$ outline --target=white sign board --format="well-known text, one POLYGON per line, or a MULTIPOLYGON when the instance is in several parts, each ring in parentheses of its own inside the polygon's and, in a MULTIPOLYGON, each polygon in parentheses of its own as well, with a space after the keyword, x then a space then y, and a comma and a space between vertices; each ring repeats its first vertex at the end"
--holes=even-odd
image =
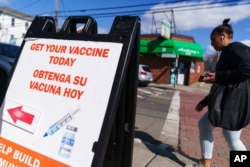
POLYGON ((3 105, 1 107, 2 116, 0 143, 0 166, 7 166, 57 167, 65 166, 80 167, 87 167, 91 165, 94 154, 92 150, 93 145, 98 139, 106 111, 113 82, 122 48, 122 43, 84 41, 68 40, 46 39, 37 39, 27 38, 23 48, 17 65, 8 88, 3 105))
POLYGON ((161 36, 167 39, 170 39, 171 31, 171 25, 168 21, 164 20, 162 22, 161 32, 161 36))

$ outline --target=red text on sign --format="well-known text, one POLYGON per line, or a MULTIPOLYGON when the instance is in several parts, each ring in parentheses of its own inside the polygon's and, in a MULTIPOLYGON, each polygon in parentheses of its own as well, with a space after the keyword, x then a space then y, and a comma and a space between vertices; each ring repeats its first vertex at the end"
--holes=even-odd
POLYGON ((73 84, 76 85, 85 86, 87 82, 88 78, 86 77, 75 76, 74 79, 73 84))
POLYGON ((30 49, 34 51, 41 51, 43 48, 45 44, 41 44, 37 43, 39 44, 34 43, 32 44, 30 49))
POLYGON ((55 94, 56 95, 60 95, 61 93, 61 87, 56 85, 49 84, 43 83, 32 81, 30 81, 30 89, 31 89, 47 93, 55 94))
POLYGON ((62 53, 66 53, 67 46, 63 45, 57 45, 51 44, 47 44, 46 47, 46 52, 62 53))
POLYGON ((70 54, 79 55, 83 55, 95 57, 106 58, 108 58, 109 53, 110 49, 106 48, 103 48, 81 47, 70 46, 69 51, 70 54))
POLYGON ((54 64, 66 66, 73 66, 74 62, 75 64, 76 59, 74 58, 56 57, 58 56, 50 56, 49 59, 50 57, 49 64, 54 64))
POLYGON ((58 73, 49 71, 39 70, 34 70, 33 75, 33 77, 43 79, 49 80, 62 82, 66 83, 70 83, 71 75, 67 75, 63 73, 58 73))
POLYGON ((80 100, 81 96, 83 95, 84 91, 79 90, 75 89, 67 88, 64 90, 64 92, 63 96, 68 97, 73 99, 77 98, 76 99, 80 100))

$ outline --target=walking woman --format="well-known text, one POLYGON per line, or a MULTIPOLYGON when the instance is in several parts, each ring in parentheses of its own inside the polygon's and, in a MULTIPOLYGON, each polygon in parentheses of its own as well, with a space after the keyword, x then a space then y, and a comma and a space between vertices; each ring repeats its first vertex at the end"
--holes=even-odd
MULTIPOLYGON (((213 29, 210 36, 211 44, 215 50, 220 52, 220 56, 217 63, 215 73, 210 73, 205 77, 203 81, 209 83, 215 83, 223 85, 238 83, 250 77, 250 51, 249 47, 239 42, 233 42, 233 29, 229 23, 230 19, 225 19, 222 24, 218 26, 213 29)), ((199 121, 199 128, 200 138, 201 152, 202 156, 201 163, 196 167, 211 167, 212 158, 214 143, 213 135, 212 131, 214 127, 208 117, 209 111, 203 115, 199 121)), ((229 146, 231 150, 246 150, 245 146, 242 142, 240 138, 242 129, 238 130, 230 130, 223 128, 223 135, 229 146)), ((196 111, 199 112, 206 106, 208 105, 209 99, 207 95, 205 98, 198 103, 196 107, 196 111)), ((242 112, 241 110, 237 112, 242 112)))

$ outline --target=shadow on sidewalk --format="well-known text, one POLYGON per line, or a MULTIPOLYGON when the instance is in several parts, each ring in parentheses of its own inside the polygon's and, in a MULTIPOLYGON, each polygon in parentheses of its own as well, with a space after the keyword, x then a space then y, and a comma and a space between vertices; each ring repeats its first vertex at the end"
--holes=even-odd
MULTIPOLYGON (((177 157, 175 153, 176 151, 170 146, 166 144, 161 142, 161 141, 155 139, 150 135, 142 131, 135 131, 134 138, 140 139, 142 142, 149 150, 157 155, 164 156, 162 157, 167 157, 176 163, 177 163, 182 166, 184 166, 187 164, 185 163, 177 157)), ((193 158, 182 155, 184 157, 192 161, 197 162, 198 160, 193 158)))

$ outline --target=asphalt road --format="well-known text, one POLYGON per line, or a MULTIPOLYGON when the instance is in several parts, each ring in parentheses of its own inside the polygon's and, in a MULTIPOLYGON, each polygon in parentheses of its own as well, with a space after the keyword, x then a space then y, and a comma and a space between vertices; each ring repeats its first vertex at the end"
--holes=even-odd
POLYGON ((140 87, 138 88, 137 99, 136 116, 135 127, 135 138, 138 138, 144 141, 146 140, 147 141, 151 143, 158 143, 157 139, 159 139, 167 116, 169 107, 174 93, 174 90, 164 89, 165 88, 145 87, 140 87))

